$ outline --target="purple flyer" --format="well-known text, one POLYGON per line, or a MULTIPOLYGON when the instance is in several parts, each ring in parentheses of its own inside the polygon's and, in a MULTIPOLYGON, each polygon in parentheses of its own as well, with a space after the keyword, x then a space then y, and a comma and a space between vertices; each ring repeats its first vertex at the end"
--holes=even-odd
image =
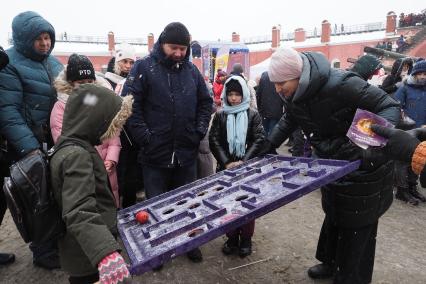
POLYGON ((374 133, 370 128, 372 124, 382 125, 381 126, 393 128, 394 126, 389 122, 385 119, 375 114, 365 110, 357 109, 354 118, 350 127, 347 133, 347 137, 353 142, 361 148, 366 149, 370 146, 384 146, 388 140, 374 133))

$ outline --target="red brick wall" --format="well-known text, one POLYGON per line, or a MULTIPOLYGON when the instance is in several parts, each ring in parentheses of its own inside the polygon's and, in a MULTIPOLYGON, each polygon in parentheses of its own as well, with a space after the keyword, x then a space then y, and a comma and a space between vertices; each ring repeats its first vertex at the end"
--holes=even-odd
POLYGON ((256 51, 250 52, 250 66, 256 65, 257 64, 265 60, 271 56, 273 52, 272 48, 268 50, 260 51, 256 51))

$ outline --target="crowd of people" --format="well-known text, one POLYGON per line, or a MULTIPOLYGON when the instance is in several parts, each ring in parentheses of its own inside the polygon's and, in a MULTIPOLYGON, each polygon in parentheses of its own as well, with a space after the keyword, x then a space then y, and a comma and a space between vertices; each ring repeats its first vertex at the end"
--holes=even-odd
POLYGON ((399 27, 406 27, 419 25, 426 25, 426 11, 422 11, 424 12, 418 14, 410 13, 406 15, 403 13, 400 14, 399 19, 399 27))
MULTIPOLYGON (((361 57, 349 71, 332 68, 324 55, 314 52, 298 52, 291 48, 280 48, 273 53, 269 69, 263 73, 256 87, 246 78, 241 64, 234 65, 230 75, 220 69, 211 87, 189 59, 190 33, 182 23, 174 22, 166 26, 148 56, 137 61, 132 46, 124 44, 118 48, 105 76, 97 75, 89 58, 81 54, 71 54, 65 68, 51 53, 55 45, 55 31, 48 21, 34 12, 24 12, 15 17, 12 24, 14 46, 5 51, 0 50, 0 130, 3 143, 1 161, 2 177, 8 176, 7 166, 40 149, 46 151, 53 146, 59 150, 50 160, 52 191, 66 229, 59 239, 30 245, 35 265, 48 269, 61 268, 68 273, 70 283, 121 283, 131 278, 117 240, 116 210, 136 204, 136 191, 143 188, 147 200, 213 173, 237 166, 252 158, 272 153, 290 137, 294 137, 293 155, 328 159, 361 160, 360 168, 347 176, 325 186, 321 190, 325 218, 321 229, 316 256, 320 263, 308 269, 310 278, 333 278, 335 283, 371 283, 373 271, 378 223, 393 201, 394 169, 402 175, 397 180, 397 198, 415 205, 426 200, 417 187, 418 177, 425 184, 426 140, 426 116, 426 60, 396 60, 391 73, 379 88, 366 82, 383 66, 378 59, 368 55, 361 57), (358 108, 373 112, 399 127, 404 116, 414 120, 412 133, 373 126, 372 130, 389 140, 387 147, 362 149, 351 142, 346 133, 358 108), (213 170, 213 156, 218 166, 213 170)), ((251 254, 255 225, 253 221, 227 233, 227 239, 222 248, 224 255, 236 254, 243 258, 251 254)), ((192 262, 202 262, 202 251, 198 248, 186 253, 192 262)), ((12 263, 15 257, 9 253, 0 253, 0 266, 12 263)), ((0 217, 6 210, 5 198, 0 190, 0 217)))

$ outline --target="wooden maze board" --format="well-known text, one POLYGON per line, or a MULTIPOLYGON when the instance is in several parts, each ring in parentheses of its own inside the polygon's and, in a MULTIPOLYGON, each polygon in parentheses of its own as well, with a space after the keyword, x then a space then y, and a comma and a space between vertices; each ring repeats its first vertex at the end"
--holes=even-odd
POLYGON ((359 161, 351 162, 345 161, 288 157, 273 155, 268 155, 264 158, 255 158, 239 166, 213 175, 178 188, 172 191, 129 207, 118 212, 118 229, 131 262, 130 270, 133 275, 141 274, 154 268, 176 256, 189 251, 227 232, 299 198, 308 193, 340 178, 355 170, 359 167, 359 161), (137 223, 134 215, 142 209, 150 215, 148 221, 144 224, 137 223))

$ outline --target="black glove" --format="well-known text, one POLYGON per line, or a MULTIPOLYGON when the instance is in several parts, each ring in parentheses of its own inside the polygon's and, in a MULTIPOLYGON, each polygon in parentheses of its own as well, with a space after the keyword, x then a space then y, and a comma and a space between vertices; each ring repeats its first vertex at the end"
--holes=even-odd
POLYGON ((267 155, 265 154, 277 154, 276 150, 276 146, 273 145, 270 141, 266 139, 261 146, 259 153, 256 155, 260 157, 267 155))
POLYGON ((392 159, 387 155, 385 148, 374 147, 370 147, 365 150, 361 150, 361 162, 360 169, 362 170, 369 171, 373 171, 375 170, 387 162, 392 159))
POLYGON ((372 125, 371 128, 372 131, 381 136, 389 139, 384 149, 386 153, 390 158, 398 160, 407 162, 411 162, 412 157, 414 152, 416 148, 420 142, 417 138, 402 130, 389 128, 377 125, 372 125))
POLYGON ((407 133, 408 133, 419 140, 420 141, 426 141, 426 127, 421 127, 423 128, 418 128, 407 131, 407 133))

